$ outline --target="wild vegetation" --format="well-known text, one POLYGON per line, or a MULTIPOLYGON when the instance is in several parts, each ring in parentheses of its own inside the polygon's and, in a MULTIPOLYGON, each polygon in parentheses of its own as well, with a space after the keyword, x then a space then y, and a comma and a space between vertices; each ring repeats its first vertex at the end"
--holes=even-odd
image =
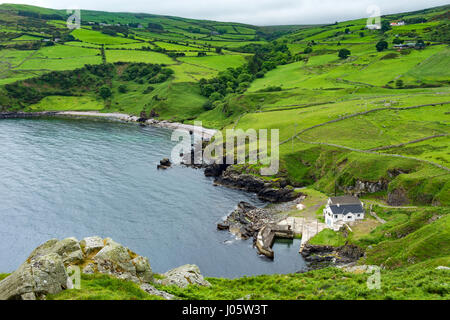
MULTIPOLYGON (((204 126, 219 129, 280 129, 280 173, 267 179, 285 178, 291 185, 310 188, 325 195, 348 193, 357 183, 380 184, 384 187, 372 195, 367 191, 364 196, 378 205, 419 206, 413 210, 375 206, 374 211, 388 223, 370 229, 343 234, 325 231, 311 241, 317 244, 341 245, 347 242, 354 243, 366 249, 366 259, 360 263, 383 265, 383 288, 378 291, 368 291, 365 285, 368 275, 347 273, 333 268, 304 274, 265 276, 233 280, 211 279, 212 288, 170 289, 174 295, 189 299, 223 298, 235 299, 250 295, 252 299, 359 299, 448 299, 448 271, 434 269, 439 265, 448 265, 450 185, 449 121, 450 111, 450 91, 449 6, 383 16, 382 30, 368 30, 366 18, 324 25, 266 27, 142 14, 114 13, 81 10, 82 24, 80 29, 71 30, 66 27, 67 11, 4 3, 0 8, 0 111, 93 110, 101 112, 118 112, 179 122, 202 121, 204 126), (403 21, 406 25, 396 26, 389 23, 403 21)), ((73 296, 69 293, 55 298, 146 298, 133 286, 123 286, 107 278, 84 277, 90 291, 73 296)), ((258 174, 259 164, 242 168, 243 172, 258 174)))

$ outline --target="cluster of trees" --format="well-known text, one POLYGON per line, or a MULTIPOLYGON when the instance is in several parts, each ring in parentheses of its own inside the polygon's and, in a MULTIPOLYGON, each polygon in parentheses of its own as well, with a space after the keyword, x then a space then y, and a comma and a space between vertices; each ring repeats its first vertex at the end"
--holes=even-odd
POLYGON ((201 34, 203 33, 200 28, 195 28, 191 26, 190 25, 187 29, 188 32, 192 33, 201 34))
POLYGON ((446 22, 434 27, 432 32, 430 35, 430 40, 443 43, 450 44, 450 22, 446 21, 446 22))
POLYGON ((154 64, 136 63, 128 65, 121 75, 121 79, 127 81, 135 81, 139 83, 148 83, 153 84, 165 82, 173 73, 173 70, 166 68, 164 68, 160 65, 154 64))
MULTIPOLYGON (((17 105, 24 106, 36 103, 45 97, 53 95, 71 96, 75 96, 83 94, 87 91, 96 92, 102 99, 108 99, 112 94, 109 81, 117 76, 116 66, 126 64, 124 63, 117 63, 115 64, 87 65, 82 68, 69 71, 56 71, 44 74, 42 76, 5 85, 6 94, 10 105, 17 105)), ((167 80, 174 72, 170 69, 164 68, 159 65, 140 63, 127 64, 127 65, 120 77, 121 80, 128 81, 135 81, 141 83, 146 82, 150 84, 161 83, 167 80)), ((119 92, 123 93, 127 92, 126 84, 119 87, 119 92)))
POLYGON ((29 17, 38 19, 49 20, 66 20, 61 15, 55 14, 43 14, 35 12, 29 11, 20 10, 16 13, 20 16, 29 17))
POLYGON ((112 36, 116 36, 118 33, 122 33, 124 36, 129 37, 127 36, 131 33, 130 32, 127 26, 117 25, 119 26, 113 25, 115 26, 107 26, 93 25, 92 28, 92 30, 94 30, 102 32, 104 34, 112 36))
POLYGON ((251 44, 235 49, 235 51, 253 53, 253 55, 244 66, 236 68, 230 68, 219 73, 217 77, 209 80, 201 79, 199 83, 202 95, 209 98, 208 102, 203 107, 208 110, 214 108, 226 95, 236 93, 243 93, 250 85, 254 79, 264 77, 265 73, 275 68, 279 65, 286 64, 292 62, 293 58, 286 44, 274 41, 268 44, 251 44))
POLYGON ((185 53, 183 52, 168 52, 167 55, 172 58, 183 57, 185 56, 185 53))
POLYGON ((154 23, 148 23, 148 29, 151 31, 160 32, 164 31, 164 27, 160 24, 154 23))
POLYGON ((105 84, 104 83, 105 76, 111 76, 114 69, 114 65, 86 65, 85 67, 71 71, 56 71, 45 74, 39 77, 4 85, 9 98, 16 101, 19 105, 26 105, 36 103, 46 96, 55 95, 69 96, 78 94, 87 90, 95 90, 105 84))

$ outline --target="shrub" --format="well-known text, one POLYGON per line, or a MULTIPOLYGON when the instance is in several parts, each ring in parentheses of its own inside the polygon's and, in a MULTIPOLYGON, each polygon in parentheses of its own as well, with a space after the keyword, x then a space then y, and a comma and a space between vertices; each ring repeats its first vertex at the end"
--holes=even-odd
POLYGON ((304 49, 304 53, 307 54, 311 53, 313 50, 311 46, 308 46, 308 47, 304 49))
POLYGON ((278 86, 269 86, 269 87, 259 90, 259 92, 271 92, 282 91, 282 87, 278 86))
POLYGON ((143 93, 146 94, 151 93, 154 89, 154 87, 152 86, 148 86, 144 91, 143 93))
POLYGON ((349 57, 351 53, 350 50, 346 49, 341 49, 340 51, 339 49, 338 57, 342 59, 345 59, 349 57))
POLYGON ((108 86, 104 86, 100 88, 99 92, 100 96, 104 99, 106 99, 110 97, 111 97, 112 93, 111 90, 108 86))
POLYGON ((127 85, 120 85, 118 88, 119 93, 126 93, 128 90, 129 89, 125 86, 127 85))
POLYGON ((382 40, 383 41, 379 41, 376 45, 376 48, 378 52, 380 52, 388 48, 388 43, 386 41, 382 40))

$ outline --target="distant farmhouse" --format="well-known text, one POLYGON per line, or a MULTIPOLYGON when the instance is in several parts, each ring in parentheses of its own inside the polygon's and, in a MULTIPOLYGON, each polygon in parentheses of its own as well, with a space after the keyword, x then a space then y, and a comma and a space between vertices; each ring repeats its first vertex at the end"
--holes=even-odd
POLYGON ((357 221, 358 220, 363 220, 365 216, 365 212, 363 207, 363 203, 356 197, 352 196, 340 196, 338 197, 330 197, 324 210, 323 211, 325 221, 327 226, 335 230, 339 230, 344 224, 344 223, 357 221))
POLYGON ((404 26, 405 24, 405 22, 403 21, 400 21, 396 22, 392 22, 391 21, 390 26, 404 26))

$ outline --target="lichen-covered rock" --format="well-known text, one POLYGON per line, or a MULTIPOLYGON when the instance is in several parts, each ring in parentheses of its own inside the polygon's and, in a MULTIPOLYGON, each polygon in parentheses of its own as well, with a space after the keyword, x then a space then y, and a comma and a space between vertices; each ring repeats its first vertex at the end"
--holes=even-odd
POLYGON ((37 248, 32 252, 28 259, 31 260, 37 257, 49 254, 50 253, 56 253, 62 258, 65 265, 71 264, 75 264, 81 262, 84 258, 80 245, 77 239, 72 237, 73 238, 67 238, 60 241, 53 239, 48 241, 37 248))
POLYGON ((144 282, 152 282, 152 271, 148 259, 140 256, 132 252, 127 248, 108 238, 104 240, 105 246, 95 255, 93 259, 96 264, 97 270, 98 272, 112 275, 121 279, 132 281, 137 283, 144 282))
POLYGON ((132 276, 136 276, 136 271, 135 267, 131 261, 132 260, 130 256, 129 251, 123 246, 117 243, 110 239, 108 239, 106 245, 95 255, 93 259, 97 264, 98 271, 101 273, 121 275, 125 274, 129 274, 132 276))
MULTIPOLYGON (((48 294, 56 294, 68 287, 69 279, 61 256, 55 253, 37 254, 23 264, 12 274, 0 282, 0 300, 31 300, 43 298, 48 294)), ((46 245, 47 249, 49 244, 46 245)))
POLYGON ((159 282, 163 285, 174 285, 183 288, 187 287, 189 285, 210 286, 210 283, 204 279, 200 272, 199 267, 195 265, 186 265, 173 269, 162 275, 165 277, 159 282))
POLYGON ((103 239, 97 236, 93 236, 95 237, 87 237, 80 241, 80 245, 84 252, 86 256, 88 256, 99 251, 104 247, 104 243, 103 239))
POLYGON ((152 270, 148 259, 138 255, 127 248, 109 238, 104 240, 98 237, 84 238, 81 242, 74 238, 68 238, 60 241, 56 239, 49 240, 35 249, 23 265, 15 272, 0 283, 0 300, 9 299, 17 299, 30 300, 39 299, 48 294, 55 294, 64 289, 71 289, 73 285, 65 268, 71 268, 72 266, 81 267, 83 273, 104 273, 125 280, 132 281, 139 284, 153 282, 152 270))
POLYGON ((143 282, 147 282, 147 283, 152 281, 153 275, 151 267, 148 258, 142 257, 143 256, 138 256, 131 261, 135 267, 136 271, 136 275, 139 279, 139 280, 143 282))

